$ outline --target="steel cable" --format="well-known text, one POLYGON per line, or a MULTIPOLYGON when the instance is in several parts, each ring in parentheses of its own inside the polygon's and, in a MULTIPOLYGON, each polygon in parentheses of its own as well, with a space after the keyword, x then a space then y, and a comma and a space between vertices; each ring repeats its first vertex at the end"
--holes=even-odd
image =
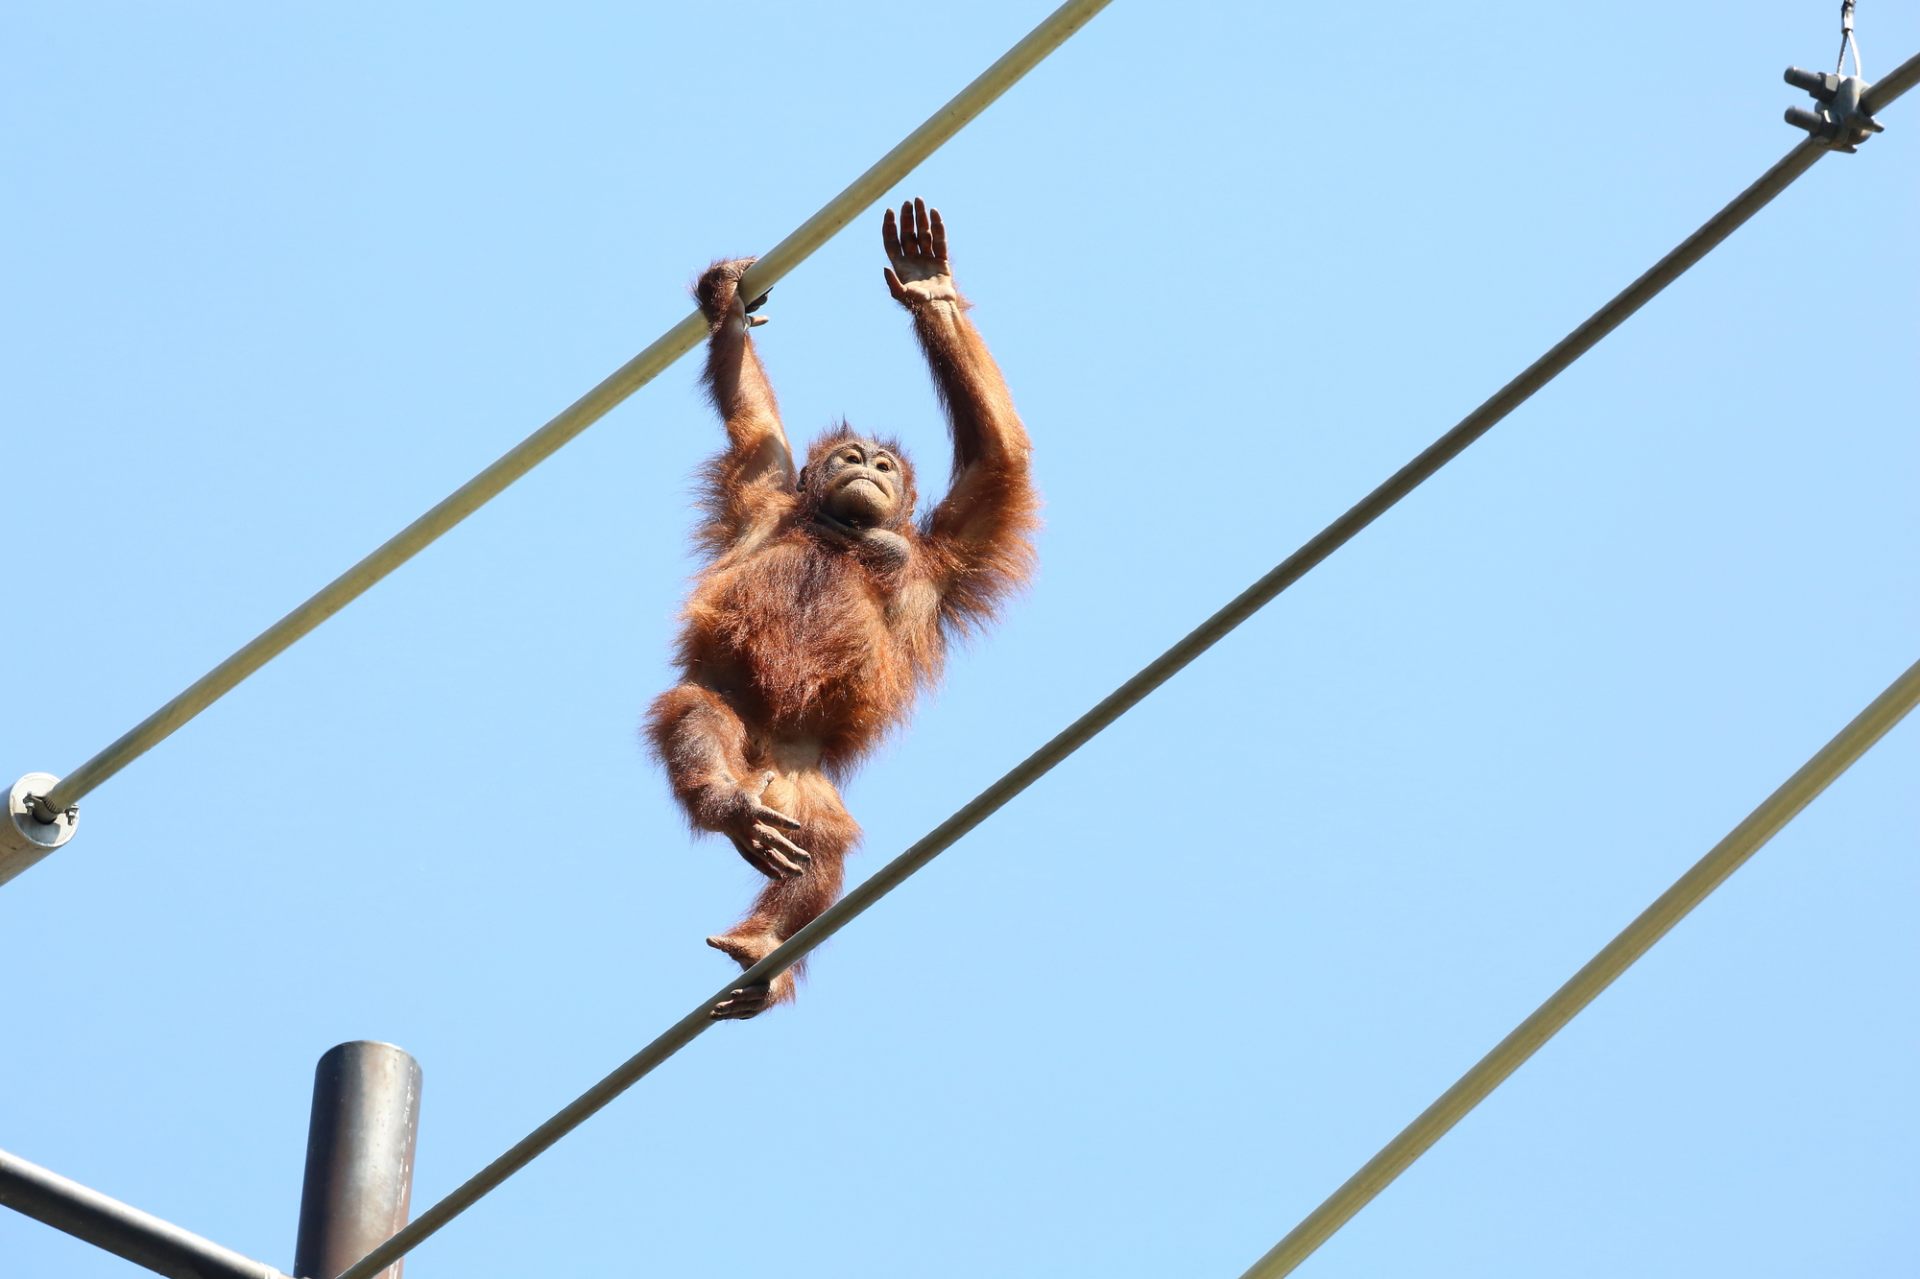
MULTIPOLYGON (((553 419, 122 736, 67 775, 35 803, 43 819, 69 807, 168 736, 568 443, 707 337, 708 325, 696 310, 553 419)), ((1111 0, 1069 0, 777 246, 761 256, 741 283, 748 298, 767 290, 866 209, 1095 16, 1111 0)))
MULTIPOLYGON (((904 852, 856 886, 811 923, 724 987, 336 1279, 372 1279, 695 1039, 710 1025, 709 1010, 741 984, 769 980, 812 951, 1154 691, 1453 459, 1702 258, 1814 164, 1828 148, 1810 138, 1802 142, 1700 228, 1478 408, 1290 556, 904 852)), ((1920 57, 1915 57, 1881 83, 1895 85, 1881 102, 1893 100, 1920 72, 1920 57)))

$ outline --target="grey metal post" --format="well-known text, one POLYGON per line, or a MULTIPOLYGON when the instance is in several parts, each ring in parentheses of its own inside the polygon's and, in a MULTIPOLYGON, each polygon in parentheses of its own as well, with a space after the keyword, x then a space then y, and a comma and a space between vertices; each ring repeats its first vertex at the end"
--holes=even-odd
MULTIPOLYGON (((327 1051, 317 1064, 294 1271, 301 1279, 333 1279, 407 1224, 423 1073, 416 1060, 391 1044, 355 1040, 327 1051)), ((380 1279, 401 1279, 403 1261, 380 1272, 380 1279)))

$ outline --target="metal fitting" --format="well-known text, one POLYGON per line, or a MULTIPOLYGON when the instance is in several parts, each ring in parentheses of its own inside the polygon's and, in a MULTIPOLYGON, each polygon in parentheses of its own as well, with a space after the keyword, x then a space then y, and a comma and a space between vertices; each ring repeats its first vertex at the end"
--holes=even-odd
POLYGON ((77 809, 51 812, 51 820, 42 820, 36 800, 53 789, 59 779, 53 775, 35 772, 27 774, 14 784, 9 794, 6 820, 0 823, 0 885, 6 882, 70 840, 77 826, 77 809))
POLYGON ((1814 72, 1790 66, 1784 76, 1787 83, 1808 92, 1818 104, 1814 110, 1793 106, 1784 113, 1786 122, 1804 130, 1834 150, 1853 154, 1870 135, 1884 131, 1861 107, 1861 98, 1871 85, 1860 77, 1814 72))

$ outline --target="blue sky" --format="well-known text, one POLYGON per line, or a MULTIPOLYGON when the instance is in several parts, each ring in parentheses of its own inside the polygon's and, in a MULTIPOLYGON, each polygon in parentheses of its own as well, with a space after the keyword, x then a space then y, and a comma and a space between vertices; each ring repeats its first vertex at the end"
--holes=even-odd
MULTIPOLYGON (((1860 155, 1833 157, 1449 470, 826 948, 798 1008, 709 1034, 415 1255, 414 1275, 780 1273, 798 1276, 1236 1276, 1920 654, 1918 101, 1901 102, 1860 155)), ((7 776, 72 768, 545 420, 687 312, 686 283, 710 258, 766 249, 1044 16, 1042 3, 911 10, 852 0, 832 6, 412 6, 372 9, 13 5, 0 20, 7 155, 4 387, 14 594, 0 745, 7 776)), ((1837 36, 1827 0, 1670 6, 1117 4, 899 188, 944 209, 958 273, 1034 435, 1048 518, 1038 584, 847 791, 868 836, 855 876, 899 851, 1301 542, 1605 301, 1792 146, 1784 65, 1828 66, 1837 36)), ((290 1264, 312 1063, 342 1039, 397 1041, 426 1071, 415 1206, 435 1200, 714 989, 727 965, 699 942, 745 904, 753 874, 724 846, 690 841, 635 732, 657 690, 688 570, 689 474, 719 438, 687 361, 86 802, 74 844, 0 891, 0 1145, 265 1261, 290 1264)), ((1883 1275, 1913 1264, 1914 1169, 1920 730, 1905 724, 1305 1267, 1314 1276, 1883 1275)), ((900 435, 935 475, 946 447, 924 373, 881 279, 876 208, 776 289, 762 346, 794 435, 837 418, 900 435)), ((0 1251, 8 1276, 122 1277, 131 1266, 7 1214, 0 1251)), ((1858 21, 1870 76, 1920 48, 1920 10, 1868 0, 1858 21)))

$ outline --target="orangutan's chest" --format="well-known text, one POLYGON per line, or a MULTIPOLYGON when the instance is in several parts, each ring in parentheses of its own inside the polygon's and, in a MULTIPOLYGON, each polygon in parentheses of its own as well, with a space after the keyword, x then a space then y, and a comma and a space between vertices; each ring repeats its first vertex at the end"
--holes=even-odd
POLYGON ((779 702, 819 699, 892 702, 909 695, 931 617, 925 588, 910 580, 886 582, 847 558, 775 546, 707 580, 689 607, 690 620, 703 631, 714 655, 748 670, 755 685, 779 702))

